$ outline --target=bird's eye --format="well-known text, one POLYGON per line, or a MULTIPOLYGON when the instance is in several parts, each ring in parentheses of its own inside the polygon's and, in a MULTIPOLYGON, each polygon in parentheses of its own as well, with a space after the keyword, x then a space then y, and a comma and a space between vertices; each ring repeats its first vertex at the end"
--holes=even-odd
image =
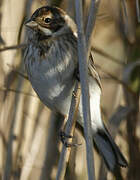
POLYGON ((50 23, 51 22, 51 18, 46 18, 44 19, 45 23, 50 23))

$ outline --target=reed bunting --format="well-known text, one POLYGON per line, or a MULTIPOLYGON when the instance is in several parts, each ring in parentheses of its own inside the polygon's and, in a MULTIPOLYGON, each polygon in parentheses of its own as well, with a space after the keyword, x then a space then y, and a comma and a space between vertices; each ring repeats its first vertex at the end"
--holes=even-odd
MULTIPOLYGON (((62 10, 56 7, 45 6, 36 10, 31 17, 26 23, 28 30, 27 37, 28 35, 28 45, 25 52, 25 65, 29 79, 33 88, 39 97, 42 102, 49 108, 53 111, 60 113, 65 116, 67 116, 69 112, 72 95, 76 80, 77 77, 75 72, 76 72, 78 67, 77 52, 77 30, 76 25, 72 19, 62 10)), ((90 54, 89 61, 89 67, 88 65, 89 74, 88 78, 89 84, 90 101, 91 115, 91 119, 92 131, 93 139, 99 152, 103 158, 109 170, 114 171, 117 166, 125 167, 127 166, 127 162, 112 138, 104 124, 101 117, 100 106, 101 85, 100 80, 98 74, 95 69, 93 60, 90 54)), ((83 122, 82 105, 80 100, 79 110, 78 117, 77 121, 83 126, 83 122)))

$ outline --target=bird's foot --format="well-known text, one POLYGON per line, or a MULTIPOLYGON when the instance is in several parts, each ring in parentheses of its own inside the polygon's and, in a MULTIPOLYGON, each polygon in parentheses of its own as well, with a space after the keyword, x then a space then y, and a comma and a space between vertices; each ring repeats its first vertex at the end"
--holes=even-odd
POLYGON ((60 139, 63 144, 66 148, 71 147, 75 147, 80 145, 82 144, 72 143, 68 142, 67 140, 71 138, 75 138, 72 136, 67 134, 63 131, 60 131, 60 139))
POLYGON ((80 76, 79 72, 79 68, 78 66, 75 70, 74 74, 77 80, 80 82, 80 76))

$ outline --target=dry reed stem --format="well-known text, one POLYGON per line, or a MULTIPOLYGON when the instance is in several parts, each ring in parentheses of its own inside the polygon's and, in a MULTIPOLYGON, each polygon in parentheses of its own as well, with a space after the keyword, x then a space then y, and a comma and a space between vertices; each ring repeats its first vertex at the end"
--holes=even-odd
MULTIPOLYGON (((131 180, 135 179, 139 179, 140 175, 139 166, 140 158, 139 139, 137 135, 136 134, 136 130, 138 125, 139 115, 139 88, 137 88, 137 93, 136 91, 135 96, 131 96, 133 95, 124 87, 124 94, 126 105, 133 108, 133 112, 132 110, 127 117, 127 122, 126 126, 127 132, 128 148, 129 156, 129 169, 127 173, 127 179, 131 180)), ((135 68, 140 66, 140 60, 137 60, 127 65, 124 70, 123 75, 123 79, 126 84, 127 82, 129 86, 132 87, 133 82, 131 78, 135 68)))
MULTIPOLYGON (((15 100, 15 108, 13 114, 11 123, 9 132, 8 137, 8 144, 6 157, 4 171, 3 176, 3 180, 9 180, 11 175, 13 160, 13 136, 15 128, 15 124, 17 123, 16 114, 17 113, 16 110, 18 106, 20 95, 21 94, 17 94, 17 97, 16 95, 14 102, 15 100)), ((22 81, 19 81, 17 87, 17 89, 20 89, 22 85, 22 81)))
MULTIPOLYGON (((73 94, 70 108, 69 115, 65 130, 65 133, 69 135, 69 134, 73 136, 74 131, 77 117, 78 110, 80 99, 81 91, 79 82, 76 82, 75 88, 73 94)), ((57 174, 56 179, 56 180, 60 180, 64 179, 66 168, 67 164, 69 160, 70 150, 71 152, 71 147, 69 148, 65 147, 65 145, 63 145, 59 161, 57 174)), ((68 143, 72 143, 72 139, 70 139, 69 138, 68 143)))
POLYGON ((2 87, 0 87, 0 91, 10 91, 8 92, 18 93, 23 95, 30 96, 37 98, 39 98, 35 95, 30 93, 26 93, 26 92, 14 89, 2 87))
MULTIPOLYGON (((87 43, 87 48, 85 48, 85 50, 82 49, 84 48, 80 48, 79 51, 79 52, 84 51, 84 52, 85 60, 86 62, 86 56, 87 58, 85 51, 86 49, 87 51, 90 47, 90 43, 89 45, 91 37, 91 36, 95 22, 96 11, 94 11, 95 9, 95 1, 93 0, 91 3, 91 7, 90 9, 88 21, 88 25, 86 31, 87 39, 86 37, 87 43)), ((61 180, 64 179, 65 172, 66 170, 66 166, 69 158, 70 152, 70 148, 68 151, 63 145, 63 147, 60 158, 59 163, 57 175, 57 180, 61 180)), ((79 99, 76 104, 75 112, 74 117, 78 116, 76 115, 78 110, 78 102, 80 101, 80 97, 81 93, 80 88, 77 92, 78 94, 77 99, 79 99)), ((91 150, 89 150, 88 151, 89 155, 90 154, 90 161, 93 157, 93 149, 92 151, 93 146, 94 145, 90 145, 92 146, 91 150), (89 152, 89 151, 91 152, 89 154, 89 152), (91 154, 92 152, 92 156, 91 154)), ((92 170, 94 170, 93 166, 92 167, 89 171, 91 171, 88 173, 92 174, 90 179, 92 178, 93 180, 94 176, 94 171, 92 170)), ((72 128, 70 131, 72 133, 73 130, 74 130, 75 126, 75 119, 73 119, 73 123, 72 128)), ((79 17, 82 17, 78 14, 80 13, 78 10, 77 16, 79 20, 78 21, 82 23, 82 18, 80 20, 79 17)), ((82 34, 81 38, 84 37, 84 34, 82 34)), ((89 134, 88 136, 87 140, 89 138, 89 134)), ((91 139, 91 144, 92 144, 92 140, 91 139)), ((81 28, 80 26, 80 30, 81 32, 81 28)), ((73 102, 73 98, 74 98, 73 96, 72 100, 73 102)), ((72 113, 71 111, 70 109, 70 113, 72 113)), ((89 111, 88 114, 89 115, 90 115, 89 111)), ((81 58, 83 58, 82 56, 81 58)), ((70 134, 72 135, 73 135, 73 134, 70 134)), ((83 41, 82 42, 83 44, 83 41)), ((69 123, 69 120, 68 121, 69 123)), ((89 176, 90 178, 90 175, 89 176)))
MULTIPOLYGON (((83 24, 82 4, 80 0, 77 0, 76 2, 75 0, 76 18, 78 33, 78 58, 79 66, 80 78, 82 97, 82 107, 83 111, 84 127, 84 133, 86 145, 86 155, 87 161, 88 179, 91 180, 91 179, 94 180, 95 178, 94 165, 93 150, 93 146, 91 124, 90 108, 89 95, 88 75, 88 64, 87 66, 88 52, 86 51, 89 51, 88 46, 90 45, 86 44, 84 33, 83 24)), ((90 31, 89 32, 91 33, 92 31, 93 30, 89 29, 89 25, 87 25, 88 29, 86 32, 90 31)), ((95 10, 94 5, 95 7, 95 1, 91 1, 94 2, 92 6, 93 10, 95 10)), ((87 41, 89 42, 89 37, 87 35, 87 41)), ((89 21, 91 17, 89 14, 89 21)), ((86 33, 86 35, 89 34, 87 33, 86 33)))
POLYGON ((124 19, 125 17, 124 21, 125 19, 125 33, 128 33, 129 28, 128 27, 128 13, 126 0, 123 0, 121 1, 124 14, 124 19))
POLYGON ((28 180, 33 166, 36 159, 37 155, 39 151, 39 146, 40 148, 42 138, 44 131, 43 132, 42 127, 38 126, 36 131, 34 137, 33 141, 31 145, 31 149, 26 158, 25 162, 23 166, 22 171, 20 178, 20 180, 28 180))

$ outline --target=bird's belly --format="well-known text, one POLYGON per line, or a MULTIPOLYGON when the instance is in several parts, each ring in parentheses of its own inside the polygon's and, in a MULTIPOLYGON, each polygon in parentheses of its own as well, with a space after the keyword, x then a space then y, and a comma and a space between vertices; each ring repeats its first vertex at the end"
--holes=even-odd
MULTIPOLYGON (((50 77, 45 74, 41 74, 42 75, 38 78, 31 77, 30 79, 32 86, 38 95, 41 101, 48 107, 52 110, 60 113, 64 115, 68 114, 68 113, 70 106, 71 98, 74 85, 74 80, 72 79, 68 79, 68 80, 64 82, 58 81, 58 74, 53 75, 53 78, 48 78, 50 77)), ((38 74, 40 75, 40 73, 38 74)))

